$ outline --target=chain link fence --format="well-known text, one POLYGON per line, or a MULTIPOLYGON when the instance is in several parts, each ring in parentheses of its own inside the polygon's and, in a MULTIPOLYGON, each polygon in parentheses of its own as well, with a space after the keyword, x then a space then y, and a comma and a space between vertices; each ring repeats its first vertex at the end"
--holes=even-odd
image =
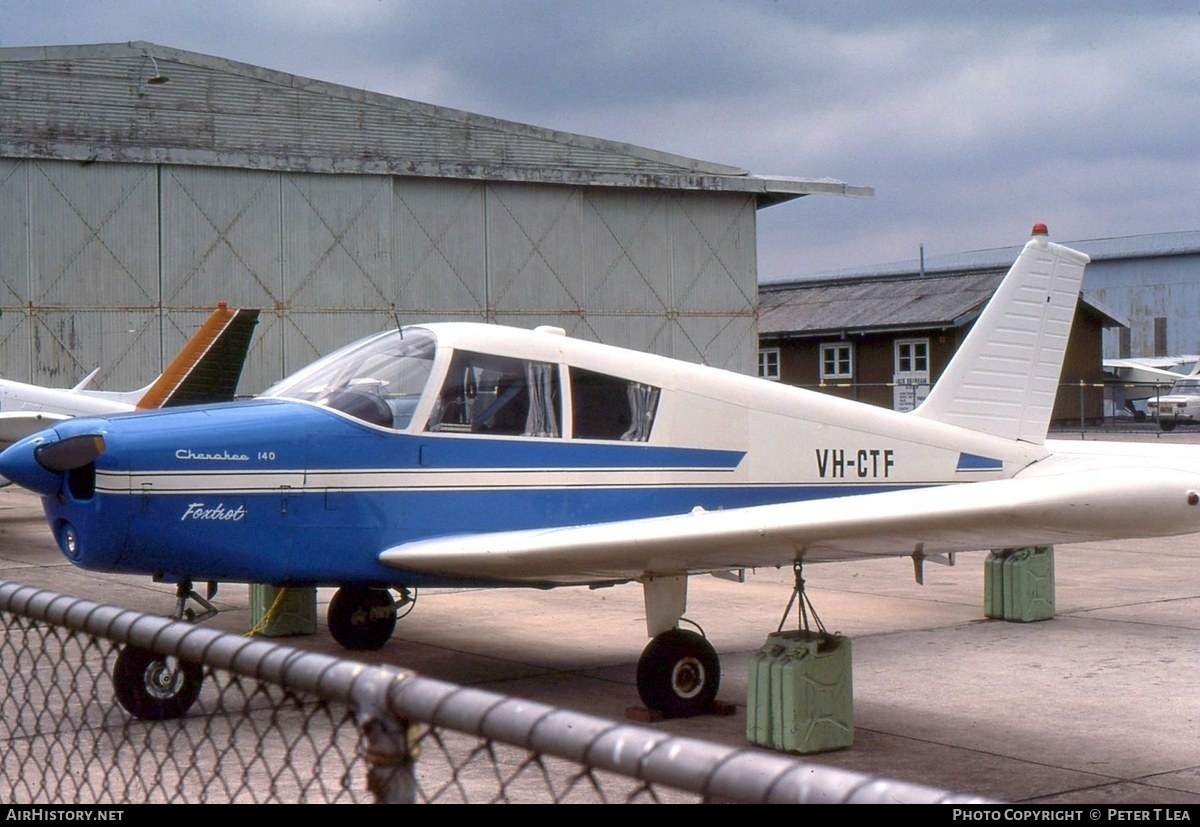
POLYGON ((647 802, 981 803, 979 799, 803 762, 782 755, 717 745, 419 677, 399 669, 359 663, 0 581, 0 663, 7 689, 0 700, 0 800, 13 804, 400 802, 430 803, 647 802), (176 657, 203 679, 196 702, 183 717, 146 720, 129 715, 117 699, 113 680, 119 652, 128 646, 144 651, 150 666, 176 657))

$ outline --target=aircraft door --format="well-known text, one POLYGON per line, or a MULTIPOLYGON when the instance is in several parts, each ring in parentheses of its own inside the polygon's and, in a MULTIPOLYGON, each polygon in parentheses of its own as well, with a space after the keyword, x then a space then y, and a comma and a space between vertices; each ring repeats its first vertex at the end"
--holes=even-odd
POLYGON ((561 397, 557 365, 487 354, 456 350, 426 429, 433 432, 532 437, 559 437, 561 433, 561 397))

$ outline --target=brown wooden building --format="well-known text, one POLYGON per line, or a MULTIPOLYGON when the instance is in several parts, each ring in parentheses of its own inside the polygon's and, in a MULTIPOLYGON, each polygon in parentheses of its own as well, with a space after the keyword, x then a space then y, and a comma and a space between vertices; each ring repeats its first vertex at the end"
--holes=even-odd
MULTIPOLYGON (((922 400, 950 360, 1008 268, 920 274, 841 276, 759 285, 759 376, 899 410, 909 410, 922 400)), ((1102 330, 1125 324, 1087 297, 1081 297, 1068 346, 1054 416, 1056 424, 1072 424, 1084 419, 1098 422, 1104 414, 1102 355, 1102 330)))

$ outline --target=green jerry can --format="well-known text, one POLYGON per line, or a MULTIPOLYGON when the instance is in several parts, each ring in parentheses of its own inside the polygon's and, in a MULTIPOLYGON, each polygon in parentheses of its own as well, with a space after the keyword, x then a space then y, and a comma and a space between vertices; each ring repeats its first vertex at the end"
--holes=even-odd
POLYGON ((1054 546, 1037 546, 992 551, 985 562, 985 613, 986 617, 1018 622, 1030 622, 1052 619, 1055 613, 1054 546))
POLYGON ((317 594, 315 588, 291 588, 283 589, 261 584, 252 584, 249 588, 251 633, 269 637, 279 637, 316 634, 317 594))
POLYGON ((752 656, 749 667, 747 710, 747 739, 757 745, 789 752, 806 754, 850 747, 853 742, 853 714, 851 644, 849 639, 840 635, 806 631, 790 631, 771 634, 759 651, 752 656))

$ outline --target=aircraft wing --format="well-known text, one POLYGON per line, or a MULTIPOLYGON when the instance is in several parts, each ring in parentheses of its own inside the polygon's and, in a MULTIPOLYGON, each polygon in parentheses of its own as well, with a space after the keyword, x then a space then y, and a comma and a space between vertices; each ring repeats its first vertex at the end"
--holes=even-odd
MULTIPOLYGON (((0 412, 0 451, 24 438, 50 427, 56 422, 70 418, 66 415, 46 412, 26 411, 0 412)), ((0 475, 0 488, 9 485, 11 481, 0 475)))
POLYGON ((381 562, 399 569, 433 575, 533 585, 584 584, 733 569, 790 565, 795 561, 821 562, 862 557, 990 549, 1140 536, 1162 536, 1200 529, 1200 476, 1174 470, 1125 468, 1068 472, 1056 475, 940 486, 716 511, 697 510, 681 515, 566 527, 441 537, 401 544, 380 554, 381 562))
POLYGON ((72 417, 67 415, 44 411, 14 411, 0 413, 0 450, 24 438, 54 425, 55 423, 72 417))

